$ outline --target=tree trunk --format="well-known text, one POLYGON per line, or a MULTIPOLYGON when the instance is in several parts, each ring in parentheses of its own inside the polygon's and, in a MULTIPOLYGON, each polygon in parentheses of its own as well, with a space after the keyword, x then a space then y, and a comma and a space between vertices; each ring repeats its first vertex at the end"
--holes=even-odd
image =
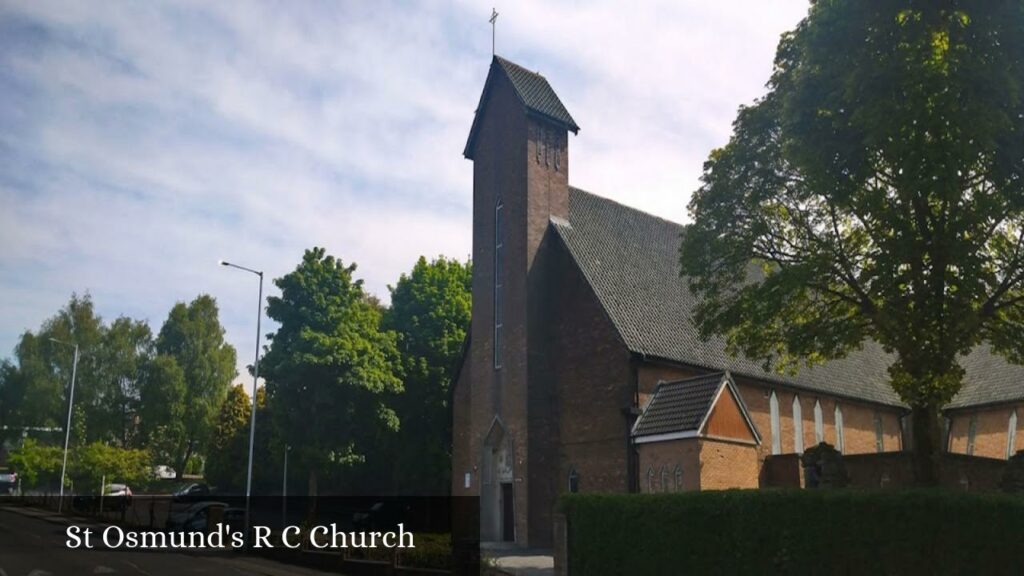
POLYGON ((307 510, 306 525, 310 526, 314 525, 317 513, 317 503, 318 481, 315 469, 311 467, 309 470, 308 481, 308 500, 309 504, 307 510))
POLYGON ((932 405, 912 406, 914 480, 917 486, 937 486, 939 481, 939 459, 941 455, 941 434, 939 412, 936 406, 932 405))
POLYGON ((192 454, 193 448, 193 444, 190 440, 187 445, 182 459, 179 460, 177 468, 175 471, 176 475, 176 480, 180 480, 184 474, 185 468, 192 454))

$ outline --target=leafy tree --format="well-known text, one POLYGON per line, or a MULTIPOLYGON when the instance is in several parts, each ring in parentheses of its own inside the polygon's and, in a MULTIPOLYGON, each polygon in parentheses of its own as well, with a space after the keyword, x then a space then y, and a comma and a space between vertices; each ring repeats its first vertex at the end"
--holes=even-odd
POLYGON ((107 483, 124 483, 137 486, 148 481, 151 473, 151 458, 147 450, 117 448, 101 442, 94 442, 75 450, 70 467, 70 475, 78 492, 99 492, 104 478, 107 483))
POLYGON ((705 335, 724 334, 730 349, 784 368, 841 357, 872 339, 890 353, 892 388, 912 407, 918 482, 935 482, 939 409, 961 389, 964 372, 957 359, 985 341, 1011 361, 1024 362, 1024 40, 1024 4, 1016 0, 937 2, 823 0, 813 3, 807 18, 780 42, 768 94, 752 106, 740 109, 729 145, 712 153, 689 209, 694 220, 681 243, 682 272, 702 299, 696 318, 705 335))
POLYGON ((398 419, 390 403, 403 388, 399 377, 395 334, 380 330, 380 310, 366 298, 361 281, 353 278, 355 265, 346 266, 320 247, 306 251, 301 262, 293 272, 275 280, 282 296, 268 298, 267 315, 281 325, 270 337, 270 345, 261 365, 261 373, 265 377, 269 403, 283 440, 293 447, 292 453, 309 471, 309 489, 311 496, 317 493, 318 476, 323 472, 343 471, 362 461, 380 433, 398 430, 398 419))
POLYGON ((398 333, 405 393, 396 399, 396 408, 402 427, 391 457, 395 459, 395 478, 401 492, 443 493, 449 486, 450 464, 451 413, 448 396, 455 366, 461 354, 469 324, 471 309, 471 265, 441 257, 429 262, 421 256, 409 274, 402 274, 395 286, 391 288, 391 308, 386 312, 384 326, 398 333))
POLYGON ((70 381, 72 372, 73 352, 69 345, 79 344, 80 356, 76 381, 75 404, 83 407, 86 414, 98 403, 97 398, 94 371, 90 365, 90 355, 97 347, 101 339, 102 321, 95 313, 91 297, 72 295, 68 303, 55 315, 44 322, 37 334, 26 330, 16 346, 17 376, 12 379, 18 392, 11 395, 16 402, 10 409, 13 424, 28 426, 63 426, 65 422, 70 381))
POLYGON ((251 408, 249 396, 245 392, 242 385, 235 385, 230 390, 220 408, 208 454, 205 475, 207 480, 221 489, 239 489, 245 486, 248 452, 248 436, 251 408))
POLYGON ((141 445, 146 446, 158 464, 178 463, 178 449, 185 443, 185 422, 187 389, 184 372, 173 357, 166 355, 157 355, 143 366, 140 381, 140 399, 139 412, 141 445))
POLYGON ((138 444, 136 418, 140 406, 142 379, 145 366, 154 355, 154 345, 151 330, 144 321, 138 321, 125 317, 120 317, 107 327, 103 327, 100 344, 93 354, 92 366, 95 371, 95 382, 97 386, 97 403, 88 419, 93 438, 114 443, 122 447, 130 447, 138 444))
POLYGON ((156 349, 158 353, 174 358, 184 375, 185 386, 183 428, 183 436, 176 452, 175 469, 180 478, 189 460, 209 439, 217 412, 227 393, 232 380, 236 375, 236 353, 234 348, 224 341, 224 330, 219 321, 218 310, 215 300, 208 295, 200 295, 189 304, 179 302, 172 309, 157 338, 156 349))
POLYGON ((61 447, 42 444, 31 438, 25 438, 21 446, 10 451, 8 458, 9 465, 18 473, 23 489, 54 485, 59 484, 60 472, 63 460, 63 451, 61 447))
MULTIPOLYGON (((7 359, 2 359, 0 363, 0 422, 13 424, 17 422, 17 411, 20 407, 24 392, 24 380, 21 376, 16 366, 7 359)), ((4 440, 4 431, 0 431, 0 443, 4 440)))

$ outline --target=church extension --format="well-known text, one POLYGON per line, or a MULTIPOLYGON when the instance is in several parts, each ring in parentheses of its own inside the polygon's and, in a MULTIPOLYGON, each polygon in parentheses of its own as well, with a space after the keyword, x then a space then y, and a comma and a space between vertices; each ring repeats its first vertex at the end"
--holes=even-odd
MULTIPOLYGON (((453 495, 480 496, 482 540, 513 541, 522 547, 551 544, 553 514, 558 495, 567 492, 640 492, 762 486, 765 461, 773 455, 796 454, 824 439, 846 454, 902 451, 908 410, 887 384, 888 355, 872 345, 849 357, 788 376, 765 371, 757 361, 727 356, 722 339, 701 341, 691 319, 696 300, 679 274, 678 251, 682 226, 569 186, 568 134, 580 129, 544 76, 494 56, 463 154, 473 162, 473 291, 471 331, 453 392, 453 495)), ((1010 365, 981 348, 962 360, 967 373, 964 389, 945 409, 948 451, 1004 459, 1024 444, 1017 420, 1024 408, 1024 367, 1010 365)))

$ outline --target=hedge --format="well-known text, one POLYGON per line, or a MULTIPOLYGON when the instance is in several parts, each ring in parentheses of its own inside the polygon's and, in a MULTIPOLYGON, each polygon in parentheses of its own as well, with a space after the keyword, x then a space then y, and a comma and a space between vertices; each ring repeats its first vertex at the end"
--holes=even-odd
POLYGON ((672 494, 566 495, 559 504, 568 521, 568 567, 570 576, 671 574, 918 575, 1024 574, 1024 498, 997 494, 985 495, 926 490, 918 491, 732 490, 672 494))

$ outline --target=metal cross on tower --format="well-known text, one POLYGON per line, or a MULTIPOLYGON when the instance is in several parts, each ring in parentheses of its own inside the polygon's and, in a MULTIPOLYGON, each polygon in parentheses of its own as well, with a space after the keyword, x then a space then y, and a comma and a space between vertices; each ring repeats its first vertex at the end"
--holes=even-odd
POLYGON ((496 54, 495 49, 495 38, 496 20, 499 15, 496 10, 492 6, 492 14, 489 21, 492 25, 492 55, 496 54))

